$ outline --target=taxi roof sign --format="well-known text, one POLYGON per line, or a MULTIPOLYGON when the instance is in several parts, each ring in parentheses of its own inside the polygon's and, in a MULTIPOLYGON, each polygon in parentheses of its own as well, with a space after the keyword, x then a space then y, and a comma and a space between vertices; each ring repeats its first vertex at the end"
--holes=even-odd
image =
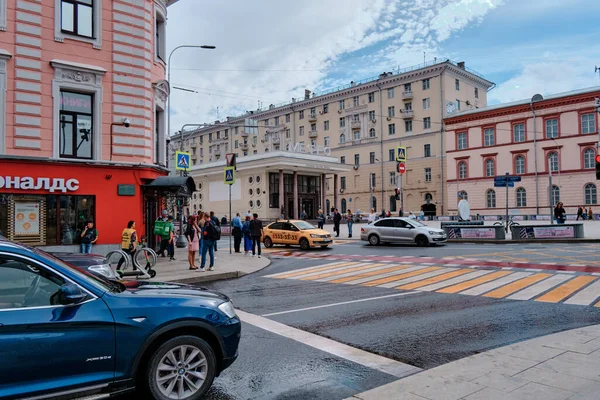
POLYGON ((186 152, 176 151, 175 155, 176 159, 176 170, 186 170, 190 169, 190 153, 186 152))

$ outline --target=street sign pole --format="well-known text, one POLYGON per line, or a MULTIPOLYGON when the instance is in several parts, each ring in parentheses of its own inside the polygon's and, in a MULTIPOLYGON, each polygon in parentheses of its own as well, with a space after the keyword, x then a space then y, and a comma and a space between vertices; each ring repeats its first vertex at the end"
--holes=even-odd
POLYGON ((232 209, 231 190, 231 186, 233 185, 229 185, 229 222, 230 226, 229 245, 229 253, 232 254, 232 232, 233 228, 232 223, 232 209))
POLYGON ((401 209, 404 214, 403 201, 403 174, 400 174, 400 181, 399 185, 400 193, 401 209))
POLYGON ((505 173, 506 177, 506 212, 505 219, 506 217, 505 224, 505 232, 508 233, 509 223, 508 217, 509 213, 508 208, 508 198, 509 190, 508 192, 509 184, 509 173, 507 172, 505 173))
POLYGON ((231 188, 233 184, 235 184, 236 158, 235 153, 226 154, 226 166, 224 172, 224 183, 229 185, 229 191, 228 189, 229 199, 229 224, 230 228, 229 241, 229 253, 232 254, 232 237, 233 233, 232 214, 232 201, 231 188))

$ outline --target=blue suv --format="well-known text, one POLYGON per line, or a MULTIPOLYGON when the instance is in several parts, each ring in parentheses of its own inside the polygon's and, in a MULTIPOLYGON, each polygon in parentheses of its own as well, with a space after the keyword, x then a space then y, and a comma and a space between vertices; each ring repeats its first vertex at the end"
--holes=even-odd
POLYGON ((0 398, 70 399, 88 396, 99 399, 104 394, 124 393, 137 389, 140 398, 193 400, 201 397, 210 387, 214 378, 236 359, 242 326, 230 300, 223 294, 181 284, 150 282, 122 282, 106 280, 77 269, 42 251, 0 239, 0 398))

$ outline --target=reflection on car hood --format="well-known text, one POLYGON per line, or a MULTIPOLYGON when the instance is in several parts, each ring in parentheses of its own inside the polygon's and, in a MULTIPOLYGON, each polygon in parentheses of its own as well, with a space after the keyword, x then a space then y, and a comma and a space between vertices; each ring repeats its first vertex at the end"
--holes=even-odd
POLYGON ((154 296, 202 297, 208 300, 218 300, 227 301, 230 299, 223 294, 218 292, 199 287, 176 283, 170 283, 146 281, 120 281, 126 288, 125 293, 133 295, 154 296))
POLYGON ((306 229, 301 231, 304 232, 308 232, 311 234, 326 235, 330 235, 330 232, 327 231, 322 229, 316 228, 312 228, 314 229, 306 229))
POLYGON ((72 265, 82 267, 87 267, 93 265, 100 265, 108 263, 104 256, 95 254, 82 254, 78 253, 58 252, 51 252, 50 254, 72 265))

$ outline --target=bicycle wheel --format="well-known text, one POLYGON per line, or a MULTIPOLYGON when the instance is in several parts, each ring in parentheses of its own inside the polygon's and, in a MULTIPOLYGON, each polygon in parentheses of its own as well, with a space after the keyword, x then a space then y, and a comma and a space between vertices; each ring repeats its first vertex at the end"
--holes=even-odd
POLYGON ((125 260, 121 265, 120 270, 125 271, 131 267, 132 261, 130 256, 125 252, 121 250, 115 250, 110 252, 105 256, 108 262, 112 269, 117 270, 117 267, 122 260, 125 260))
POLYGON ((157 262, 157 254, 152 249, 147 247, 143 247, 137 251, 134 256, 134 261, 135 265, 139 268, 145 268, 149 264, 151 268, 155 266, 157 262))

